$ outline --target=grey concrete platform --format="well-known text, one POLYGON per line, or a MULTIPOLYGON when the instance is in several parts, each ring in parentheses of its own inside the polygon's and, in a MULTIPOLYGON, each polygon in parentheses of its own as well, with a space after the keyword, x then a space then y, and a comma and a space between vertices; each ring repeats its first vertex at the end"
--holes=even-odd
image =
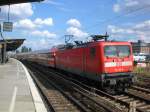
POLYGON ((42 101, 41 100, 40 96, 38 93, 37 89, 34 84, 33 81, 27 72, 26 68, 18 61, 14 59, 10 59, 9 62, 4 65, 0 65, 0 112, 46 112, 46 109, 42 101))

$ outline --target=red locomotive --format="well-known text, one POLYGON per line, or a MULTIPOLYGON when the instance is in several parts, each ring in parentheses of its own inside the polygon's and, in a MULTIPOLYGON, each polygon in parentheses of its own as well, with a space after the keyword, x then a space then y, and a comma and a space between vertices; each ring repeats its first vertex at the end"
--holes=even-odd
POLYGON ((100 82, 101 86, 104 87, 119 87, 123 88, 123 89, 132 84, 133 80, 133 76, 132 72, 133 68, 133 60, 132 47, 130 43, 129 42, 125 42, 105 41, 98 41, 98 36, 93 37, 93 42, 89 42, 85 43, 79 42, 76 41, 76 45, 73 45, 69 44, 62 47, 57 47, 53 48, 50 52, 46 53, 34 53, 27 56, 29 60, 38 62, 42 64, 64 70, 87 78, 92 80, 100 82))

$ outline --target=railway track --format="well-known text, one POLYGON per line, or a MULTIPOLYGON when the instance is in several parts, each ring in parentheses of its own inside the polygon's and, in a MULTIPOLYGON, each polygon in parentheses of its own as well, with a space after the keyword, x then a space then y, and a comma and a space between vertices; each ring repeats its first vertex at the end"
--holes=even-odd
POLYGON ((90 91, 92 91, 99 95, 106 97, 104 98, 110 101, 113 101, 117 104, 118 103, 125 106, 126 108, 124 109, 128 108, 128 112, 133 104, 133 106, 135 106, 136 111, 141 112, 150 112, 150 90, 149 90, 145 88, 134 86, 133 86, 129 89, 128 90, 128 91, 123 94, 119 95, 111 95, 104 92, 96 89, 97 88, 91 88, 93 87, 89 88, 89 87, 85 85, 80 82, 77 81, 73 79, 69 79, 76 83, 80 83, 81 86, 89 90, 90 91))
POLYGON ((150 95, 150 89, 148 89, 144 87, 136 86, 132 86, 131 89, 133 89, 137 91, 141 92, 147 95, 150 95))
MULTIPOLYGON (((102 96, 109 101, 115 103, 121 107, 124 107, 120 105, 121 104, 128 108, 128 111, 130 110, 129 108, 132 108, 132 103, 134 106, 133 101, 136 105, 135 109, 139 112, 150 112, 150 90, 148 90, 148 89, 136 86, 132 86, 132 87, 128 89, 128 91, 123 94, 114 96, 106 93, 95 88, 91 87, 88 86, 78 81, 71 78, 69 78, 57 72, 52 69, 52 72, 56 72, 55 73, 60 75, 64 77, 64 78, 72 81, 77 84, 78 84, 82 87, 85 88, 85 89, 102 96), (119 104, 117 104, 118 102, 119 104)), ((127 110, 125 107, 124 110, 127 110)))
MULTIPOLYGON (((48 81, 44 83, 47 83, 52 82, 51 85, 56 86, 54 87, 60 90, 63 95, 64 96, 68 99, 69 99, 70 102, 74 104, 77 110, 75 111, 92 112, 128 112, 123 109, 125 108, 121 108, 117 105, 105 99, 105 97, 100 97, 100 96, 95 94, 92 92, 90 92, 85 89, 84 89, 78 85, 70 81, 63 78, 52 72, 52 73, 38 66, 39 65, 31 64, 32 63, 28 64, 26 62, 26 64, 34 73, 35 74, 39 74, 35 76, 38 77, 40 74, 40 79, 44 76, 46 81, 47 79, 48 81)), ((61 112, 75 112, 73 111, 67 111, 65 110, 61 112)), ((50 100, 50 105, 52 105, 51 101, 50 100)), ((57 109, 52 109, 55 110, 57 109)), ((60 111, 55 111, 58 112, 60 111)), ((65 104, 64 102, 63 104, 65 104)))
MULTIPOLYGON (((66 80, 66 79, 70 81, 72 82, 70 83, 75 83, 77 87, 71 86, 70 87, 74 88, 76 92, 73 92, 72 95, 74 97, 77 99, 79 99, 80 103, 84 104, 83 105, 87 110, 87 111, 101 111, 99 110, 107 111, 111 111, 118 112, 116 111, 126 112, 130 111, 130 112, 134 112, 135 108, 137 112, 150 112, 150 92, 146 89, 135 86, 134 86, 131 88, 126 92, 120 95, 111 95, 109 94, 92 87, 90 87, 78 81, 71 78, 69 78, 64 75, 53 70, 42 68, 42 66, 39 66, 43 69, 45 69, 46 74, 53 74, 57 75, 66 80), (89 104, 93 104, 91 101, 87 101, 90 99, 95 102, 94 103, 94 107, 95 109, 93 110, 93 105, 92 106, 89 104), (84 100, 80 101, 83 96, 84 96, 84 100), (103 107, 98 110, 95 110, 96 109, 98 109, 99 107, 103 107), (86 94, 85 97, 83 93, 87 93, 86 94), (91 97, 89 99, 86 97, 89 97, 89 96, 91 97), (78 92, 78 94, 73 94, 78 92), (89 109, 88 109, 85 107, 89 107, 89 109), (78 90, 79 90, 80 87, 80 93, 78 90), (89 102, 88 103, 88 104, 85 103, 89 102), (134 111, 131 111, 132 109, 134 111)), ((58 80, 63 80, 61 79, 60 79, 58 80)))
POLYGON ((45 82, 44 78, 40 77, 38 77, 38 80, 35 75, 30 71, 30 73, 36 82, 38 86, 41 90, 44 96, 47 96, 45 97, 47 100, 46 104, 47 103, 49 107, 48 109, 53 112, 80 112, 78 108, 72 104, 69 100, 65 98, 63 94, 56 89, 56 88, 51 85, 53 84, 48 84, 50 83, 45 82), (44 82, 45 83, 43 87, 43 84, 40 82, 44 82))
POLYGON ((50 80, 48 80, 46 76, 41 74, 41 73, 31 66, 27 65, 29 69, 30 73, 35 81, 42 94, 43 95, 47 105, 48 110, 52 111, 53 112, 79 112, 83 111, 84 112, 88 112, 87 109, 82 106, 83 105, 77 104, 73 104, 72 102, 74 102, 79 103, 77 102, 73 99, 69 98, 69 95, 67 98, 65 97, 66 95, 64 91, 56 85, 50 80), (72 100, 72 101, 71 103, 70 100, 72 100))
POLYGON ((137 74, 139 75, 135 74, 136 75, 138 79, 136 84, 134 85, 141 86, 139 87, 150 89, 149 84, 150 86, 150 77, 148 76, 146 76, 142 74, 137 74))
POLYGON ((119 95, 117 95, 115 96, 117 100, 119 100, 121 102, 126 103, 129 107, 130 103, 134 102, 135 103, 135 107, 137 111, 142 112, 150 112, 150 95, 140 90, 130 89, 128 91, 123 94, 119 95))

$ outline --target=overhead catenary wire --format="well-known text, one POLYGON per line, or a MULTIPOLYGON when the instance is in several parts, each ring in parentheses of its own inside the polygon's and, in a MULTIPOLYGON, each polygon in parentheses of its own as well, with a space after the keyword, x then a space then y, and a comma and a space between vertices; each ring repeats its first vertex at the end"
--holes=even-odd
MULTIPOLYGON (((105 20, 96 24, 86 28, 87 30, 85 31, 88 31, 94 28, 96 27, 94 26, 100 25, 98 24, 102 23, 106 24, 105 23, 107 24, 108 22, 112 22, 117 20, 123 17, 123 16, 127 16, 128 15, 139 11, 147 8, 150 7, 150 4, 146 5, 145 5, 141 7, 134 9, 131 11, 129 11, 123 14, 121 14, 112 18, 105 20)), ((84 37, 88 39, 88 38, 92 36, 88 35, 87 37, 84 37)), ((106 31, 107 33, 107 30, 106 31)))
POLYGON ((115 21, 123 17, 128 15, 139 11, 147 8, 150 7, 150 4, 146 5, 145 5, 141 7, 134 9, 131 11, 129 11, 123 14, 121 14, 112 18, 105 20, 90 26, 86 28, 87 30, 85 31, 88 31, 94 28, 96 27, 94 26, 96 26, 103 23, 106 24, 104 23, 108 24, 107 23, 115 21))
MULTIPOLYGON (((90 26, 84 29, 85 31, 86 29, 86 32, 90 31, 92 29, 97 27, 94 26, 96 26, 103 23, 106 24, 108 24, 110 22, 116 21, 123 17, 128 15, 142 10, 150 7, 150 4, 146 5, 145 5, 141 7, 136 8, 132 10, 128 11, 123 14, 121 14, 112 18, 105 20, 90 26)), ((87 37, 84 37, 88 39, 88 38, 92 36, 88 35, 87 37)), ((107 33, 107 30, 106 31, 107 33)))

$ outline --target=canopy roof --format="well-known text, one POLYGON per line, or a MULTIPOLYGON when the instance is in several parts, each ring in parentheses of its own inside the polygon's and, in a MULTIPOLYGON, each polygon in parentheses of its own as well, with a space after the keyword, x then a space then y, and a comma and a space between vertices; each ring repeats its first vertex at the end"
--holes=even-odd
POLYGON ((16 4, 23 3, 34 2, 38 2, 43 1, 45 0, 0 0, 0 6, 12 4, 16 4))
MULTIPOLYGON (((23 43, 25 39, 5 39, 5 41, 7 44, 7 51, 13 51, 20 47, 23 43)), ((0 44, 4 43, 4 40, 0 40, 0 44)))

